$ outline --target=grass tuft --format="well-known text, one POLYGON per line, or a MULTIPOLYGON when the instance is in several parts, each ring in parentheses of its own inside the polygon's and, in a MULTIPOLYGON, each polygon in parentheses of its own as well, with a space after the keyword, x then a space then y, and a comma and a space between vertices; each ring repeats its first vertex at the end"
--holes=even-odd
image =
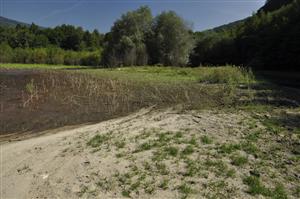
POLYGON ((213 142, 213 140, 209 137, 205 135, 206 136, 202 136, 201 139, 202 143, 205 144, 212 144, 213 142))
POLYGON ((248 158, 244 156, 236 155, 231 157, 232 160, 232 164, 236 166, 241 166, 246 164, 247 162, 248 164, 248 158))

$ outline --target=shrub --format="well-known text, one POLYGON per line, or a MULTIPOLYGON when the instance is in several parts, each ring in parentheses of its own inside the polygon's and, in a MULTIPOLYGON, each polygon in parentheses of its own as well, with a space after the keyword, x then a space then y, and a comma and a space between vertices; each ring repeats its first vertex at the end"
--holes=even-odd
POLYGON ((80 61, 81 57, 79 52, 71 51, 66 51, 64 57, 64 64, 67 65, 80 65, 80 61))
POLYGON ((16 48, 13 53, 13 57, 12 61, 16 63, 31 63, 31 57, 32 53, 31 51, 33 50, 29 49, 16 48))
POLYGON ((0 46, 0 62, 3 63, 7 63, 12 62, 12 60, 13 54, 12 49, 9 45, 5 43, 1 43, 0 46))
POLYGON ((62 49, 58 48, 48 48, 47 51, 48 58, 47 60, 47 64, 63 64, 64 62, 64 51, 62 49))
POLYGON ((43 64, 47 62, 47 53, 46 49, 42 48, 40 48, 32 50, 31 59, 31 63, 43 64))
POLYGON ((98 66, 100 63, 100 52, 99 54, 96 50, 96 52, 89 53, 85 53, 81 59, 80 64, 86 66, 98 66))

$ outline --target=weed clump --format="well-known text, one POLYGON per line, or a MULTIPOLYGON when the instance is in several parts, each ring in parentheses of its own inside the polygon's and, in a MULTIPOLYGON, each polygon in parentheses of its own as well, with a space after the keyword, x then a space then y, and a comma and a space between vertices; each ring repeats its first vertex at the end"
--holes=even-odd
POLYGON ((232 164, 236 166, 241 166, 246 164, 247 162, 248 164, 248 158, 244 156, 236 155, 237 156, 232 156, 231 160, 232 158, 232 164))
POLYGON ((205 135, 206 136, 201 137, 201 140, 203 144, 212 144, 213 142, 213 140, 209 137, 205 135))
POLYGON ((100 147, 102 144, 108 140, 109 140, 110 137, 107 135, 98 135, 94 136, 92 139, 91 138, 87 144, 92 147, 97 148, 95 147, 100 147))

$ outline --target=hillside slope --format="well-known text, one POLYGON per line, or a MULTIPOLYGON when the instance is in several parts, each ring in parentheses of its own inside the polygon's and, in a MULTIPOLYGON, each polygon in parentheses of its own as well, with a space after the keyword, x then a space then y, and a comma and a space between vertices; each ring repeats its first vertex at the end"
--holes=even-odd
POLYGON ((5 17, 0 16, 0 26, 5 26, 14 27, 18 24, 25 26, 30 26, 29 24, 18 21, 11 19, 9 19, 5 17))

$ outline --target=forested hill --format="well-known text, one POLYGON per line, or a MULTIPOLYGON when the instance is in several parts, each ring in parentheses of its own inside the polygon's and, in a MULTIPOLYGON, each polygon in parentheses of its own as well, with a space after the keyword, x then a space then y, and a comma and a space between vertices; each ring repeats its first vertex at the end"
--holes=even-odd
POLYGON ((14 27, 19 24, 20 25, 29 27, 27 26, 31 26, 30 25, 25 23, 10 19, 0 16, 0 26, 5 26, 6 28, 6 26, 10 27, 14 27))
MULTIPOLYGON (((265 5, 258 10, 258 14, 260 12, 271 12, 280 9, 280 8, 293 2, 293 0, 267 0, 265 5)), ((236 21, 226 24, 216 27, 207 31, 214 31, 218 32, 234 28, 242 24, 247 20, 250 18, 248 16, 247 18, 236 21)))
MULTIPOLYGON (((193 52, 190 57, 190 63, 192 66, 207 65, 219 65, 230 64, 250 66, 257 69, 280 70, 300 70, 300 12, 300 0, 296 0, 291 3, 269 12, 261 11, 234 26, 229 26, 221 31, 212 31, 207 34, 200 33, 196 34, 197 42, 193 52)), ((272 6, 272 2, 276 2, 278 0, 269 0, 263 9, 267 8, 267 5, 272 6)))
POLYGON ((260 9, 259 8, 259 12, 263 11, 266 12, 271 12, 281 8, 281 7, 289 4, 293 2, 293 0, 268 0, 264 6, 260 9))

